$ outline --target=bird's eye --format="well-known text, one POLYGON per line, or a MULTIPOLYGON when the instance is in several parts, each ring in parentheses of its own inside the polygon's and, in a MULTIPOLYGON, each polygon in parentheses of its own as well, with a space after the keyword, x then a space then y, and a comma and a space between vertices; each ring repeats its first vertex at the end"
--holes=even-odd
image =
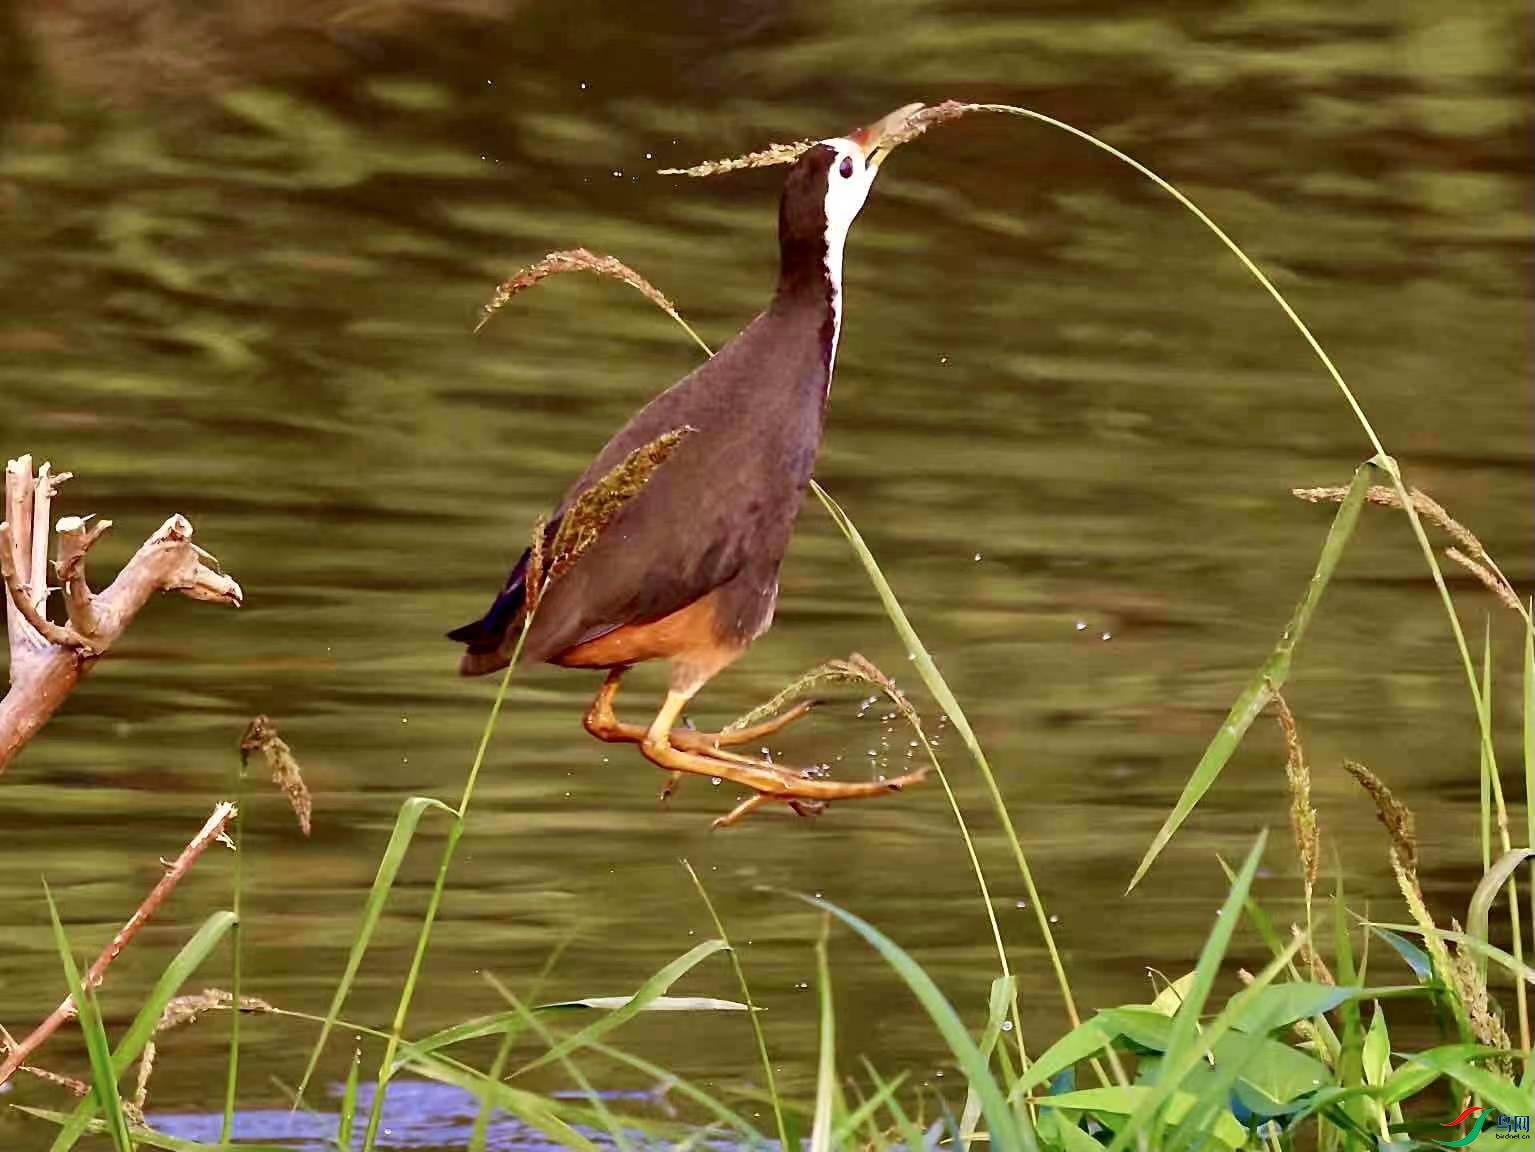
POLYGON ((844 155, 839 166, 839 173, 842 178, 851 178, 853 174, 853 163, 851 157, 844 155))

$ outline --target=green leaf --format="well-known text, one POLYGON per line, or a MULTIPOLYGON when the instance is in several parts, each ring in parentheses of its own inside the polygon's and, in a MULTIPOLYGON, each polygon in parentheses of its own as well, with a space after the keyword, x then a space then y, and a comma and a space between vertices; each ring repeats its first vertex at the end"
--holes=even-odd
MULTIPOLYGON (((112 1065, 110 1045, 91 983, 82 980, 50 890, 44 881, 44 890, 50 914, 55 943, 65 972, 67 993, 73 999, 76 1015, 85 1037, 92 1073, 93 1101, 107 1113, 107 1129, 118 1152, 132 1152, 132 1147, 112 1065)), ((65 1137, 61 1131, 56 1150, 65 1137)))
MULTIPOLYGON (((139 1057, 158 1026, 167 1003, 180 992, 181 987, 217 947, 236 922, 234 914, 228 910, 212 913, 166 967, 137 1013, 122 1040, 112 1054, 112 1071, 115 1083, 139 1057)), ((78 1104, 54 1145, 55 1152, 63 1152, 72 1147, 86 1130, 96 1111, 96 1099, 88 1098, 78 1104)))
POLYGON ((1508 882, 1519 865, 1525 861, 1535 859, 1535 847, 1510 850, 1499 857, 1486 872, 1477 886, 1470 902, 1466 929, 1467 933, 1485 943, 1490 940, 1489 931, 1490 910, 1500 891, 1508 882))
MULTIPOLYGON (((1010 1006, 1016 994, 1017 982, 1016 975, 997 976, 991 984, 988 1008, 988 1019, 979 1047, 982 1056, 989 1065, 1010 1006)), ((980 1097, 975 1085, 969 1085, 960 1123, 960 1138, 964 1147, 968 1148, 982 1113, 980 1097)))
POLYGON ((1260 1115, 1275 1116, 1291 1110, 1297 1101, 1323 1087, 1331 1078, 1330 1070, 1321 1061, 1288 1045, 1261 1035, 1233 1031, 1220 1038, 1213 1047, 1217 1068, 1228 1069, 1236 1075, 1239 1096, 1247 1107, 1260 1115))
POLYGON ((401 807, 364 907, 363 919, 354 938, 345 970, 334 994, 319 1035, 312 1050, 296 1093, 297 1101, 301 1101, 313 1076, 330 1034, 340 1014, 381 917, 387 898, 421 820, 428 811, 442 811, 457 820, 457 812, 434 798, 417 796, 406 800, 401 807))
POLYGON ((1195 978, 1195 973, 1191 971, 1176 980, 1170 982, 1157 993, 1150 1006, 1168 1017, 1173 1017, 1181 1007, 1195 978))
POLYGON ((1014 1089, 1015 1094, 1027 1093, 1048 1083, 1063 1071, 1089 1058, 1112 1043, 1118 1036, 1101 1017, 1101 1013, 1069 1032, 1038 1057, 1022 1075, 1014 1089))
POLYGON ((1165 1052, 1171 1040, 1175 1020, 1152 1007, 1141 1005, 1129 1005, 1099 1012, 1097 1017, 1106 1031, 1124 1039, 1144 1050, 1160 1053, 1165 1052))
POLYGON ((1426 952, 1400 934, 1371 924, 1371 931, 1390 945, 1403 959, 1421 983, 1431 982, 1434 977, 1432 960, 1426 952))
POLYGON ((1366 1083, 1373 1087, 1382 1087, 1390 1077, 1392 1070, 1390 1059, 1391 1048, 1388 1027, 1385 1014, 1380 1004, 1376 1001, 1371 1022, 1365 1036, 1363 1052, 1363 1066, 1366 1083))
MULTIPOLYGON (((651 1012, 748 1011, 748 1005, 740 1002, 709 997, 682 997, 658 996, 640 1006, 639 1011, 651 1012)), ((606 1011, 615 1011, 627 1008, 634 1004, 636 996, 609 996, 605 997, 591 997, 545 1004, 535 1007, 532 1011, 541 1013, 572 1009, 588 1009, 606 1011)))
POLYGON ((828 920, 824 924, 816 946, 819 1017, 819 1051, 815 1105, 810 1146, 811 1152, 832 1152, 832 1118, 837 1096, 835 1017, 828 956, 828 920))
POLYGON ((484 1074, 441 1056, 429 1054, 414 1058, 410 1064, 411 1069, 431 1079, 460 1088, 482 1102, 498 1108, 547 1136, 559 1146, 578 1149, 582 1152, 598 1152, 598 1148, 562 1118, 552 1103, 544 1097, 489 1078, 484 1074))
POLYGON ((1330 1011, 1347 1000, 1357 998, 1365 991, 1359 988, 1335 986, 1303 981, 1294 981, 1270 986, 1252 998, 1247 1009, 1232 1024, 1233 1029, 1246 1032, 1258 1030, 1269 1031, 1330 1011))
POLYGON ((652 1002, 664 994, 674 983, 704 960, 726 949, 724 940, 712 939, 701 943, 666 965, 643 984, 625 1003, 581 1030, 562 1040, 541 1056, 520 1068, 510 1079, 514 1079, 532 1070, 557 1061, 615 1030, 644 1010, 652 1002))
POLYGON ((1239 696, 1201 758, 1174 807, 1137 868, 1128 888, 1133 890, 1223 770, 1257 716, 1263 712, 1287 678, 1294 650, 1300 641, 1342 555, 1368 491, 1374 467, 1368 463, 1357 468, 1347 494, 1335 516, 1311 580, 1278 643, 1239 696))
POLYGON ((839 918, 874 947, 914 993, 940 1032, 969 1082, 978 1088, 992 1148, 1011 1150, 1023 1148, 1037 1152, 1037 1143, 1031 1130, 1020 1131, 1014 1116, 988 1066, 958 1015, 926 972, 894 942, 859 917, 819 898, 800 896, 802 900, 839 918))
MULTIPOLYGON (((1049 1097, 1049 1107, 1061 1111, 1076 1111, 1090 1113, 1107 1123, 1115 1119, 1126 1120, 1154 1102, 1155 1089, 1145 1086, 1131 1085, 1085 1089, 1049 1097)), ((1180 1091, 1167 1094, 1161 1112, 1163 1126, 1175 1126, 1185 1118, 1196 1105, 1198 1099, 1190 1093, 1180 1091)), ((1218 1117, 1209 1133, 1228 1148, 1240 1148, 1246 1143, 1247 1131, 1228 1111, 1218 1117)))
MULTIPOLYGON (((1407 1097, 1398 1094, 1405 1083, 1412 1084, 1408 1077, 1398 1078, 1410 1066, 1450 1078, 1469 1092, 1473 1092, 1500 1111, 1512 1115, 1530 1115, 1530 1098, 1523 1090, 1491 1071, 1471 1061, 1511 1054, 1475 1044, 1447 1044, 1441 1048, 1432 1048, 1425 1052, 1405 1052, 1402 1059, 1407 1061, 1386 1084, 1385 1098, 1392 1103, 1407 1097)), ((1413 1091, 1421 1091, 1421 1085, 1413 1091)))

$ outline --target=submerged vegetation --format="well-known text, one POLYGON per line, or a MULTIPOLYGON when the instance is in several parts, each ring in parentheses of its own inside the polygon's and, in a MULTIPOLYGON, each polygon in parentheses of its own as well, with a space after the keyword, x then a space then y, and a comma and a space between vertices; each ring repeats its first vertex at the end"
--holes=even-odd
MULTIPOLYGON (((1217 861, 1230 879, 1226 897, 1190 970, 1164 981, 1150 1000, 1083 1013, 1002 791, 971 724, 849 516, 818 485, 814 491, 854 551, 930 696, 962 740, 1003 829, 1071 1025, 1060 1038, 1024 1037, 1017 980, 966 818, 915 707, 876 669, 856 659, 819 668, 794 688, 827 679, 872 680, 895 700, 947 794, 989 918, 998 962, 985 1019, 966 1020, 900 943, 855 912, 817 897, 773 892, 768 899, 801 900, 824 918, 816 951, 820 1058, 813 1101, 781 1095, 747 971, 697 874, 685 863, 717 931, 623 996, 542 1004, 486 974, 506 1008, 423 1036, 408 1033, 409 1016, 452 863, 516 661, 502 678, 457 806, 419 795, 402 804, 327 1015, 319 1020, 243 996, 240 987, 188 997, 181 990, 226 939, 238 950, 239 868, 231 910, 214 912, 174 959, 114 1046, 96 1002, 99 972, 81 982, 61 915, 48 897, 65 978, 90 1055, 90 1085, 39 1070, 82 1097, 70 1112, 28 1111, 57 1127, 56 1152, 92 1136, 115 1147, 202 1148, 155 1131, 144 1119, 156 1032, 207 1013, 261 1011, 319 1030, 292 1101, 302 1108, 335 1029, 365 1038, 374 1091, 365 1103, 363 1053, 352 1056, 333 1140, 342 1149, 378 1147, 388 1085, 403 1073, 457 1086, 480 1101, 470 1150, 487 1149, 492 1115, 504 1112, 557 1145, 579 1149, 719 1146, 841 1148, 990 1147, 1011 1150, 1356 1148, 1470 1141, 1535 1112, 1528 983, 1517 875, 1535 850, 1535 642, 1530 611, 1476 538, 1423 493, 1409 488, 1330 359, 1274 285, 1206 215, 1149 169, 1086 133, 1023 108, 954 106, 1034 117, 1090 141, 1153 180, 1209 226, 1284 309, 1347 399, 1374 451, 1346 487, 1297 491, 1304 498, 1339 504, 1312 576, 1279 640, 1237 698, 1129 883, 1134 888, 1213 785, 1255 720, 1272 710, 1284 734, 1291 828, 1301 868, 1305 923, 1286 927, 1271 916, 1254 891, 1261 864, 1280 851, 1261 835, 1240 862, 1217 861), (1421 889, 1414 817, 1370 767, 1345 765, 1376 806, 1408 918, 1376 919, 1327 865, 1326 813, 1316 809, 1301 724, 1281 695, 1296 651, 1368 501, 1404 512, 1444 602, 1478 723, 1483 871, 1462 920, 1436 920, 1421 889), (880 957, 926 1012, 960 1074, 946 1091, 916 1084, 900 1070, 839 1067, 831 928, 880 957), (1477 670, 1424 523, 1456 540, 1447 555, 1476 574, 1515 615, 1525 648, 1520 692, 1526 795, 1522 848, 1494 753, 1490 658, 1477 670), (743 1012, 763 1067, 766 1097, 726 1096, 680 1079, 610 1041, 637 1014, 658 1011, 743 1012), (449 832, 393 1019, 386 1028, 344 1017, 349 994, 421 820, 446 817, 449 832), (666 1123, 626 1110, 593 1082, 595 1067, 622 1067, 667 1083, 680 1115, 666 1123), (739 1002, 673 995, 674 986, 699 965, 728 958, 741 989, 739 1002), (1271 958, 1222 1001, 1216 988, 1238 930, 1257 935, 1271 958), (557 1065, 578 1091, 556 1099, 518 1086, 524 1072, 557 1065), (1392 1039, 1430 1019, 1438 1042, 1408 1049, 1392 1039), (1497 908, 1507 921, 1509 949, 1492 942, 1497 908), (773 1124, 758 1124, 755 1111, 766 1103, 773 1124)), ((584 268, 628 282, 679 320, 669 301, 623 263, 580 250, 554 255, 506 282, 487 312, 550 273, 584 268)), ((299 807, 291 751, 272 734, 255 741, 299 807)), ((222 1144, 231 1140, 238 1089, 239 1030, 232 1035, 222 1144)), ((537 582, 546 587, 585 545, 557 539, 537 582)), ((619 477, 590 521, 595 533, 643 476, 619 477)), ((791 158, 792 146, 774 146, 765 163, 791 158)), ((660 468, 670 443, 650 453, 660 468)))

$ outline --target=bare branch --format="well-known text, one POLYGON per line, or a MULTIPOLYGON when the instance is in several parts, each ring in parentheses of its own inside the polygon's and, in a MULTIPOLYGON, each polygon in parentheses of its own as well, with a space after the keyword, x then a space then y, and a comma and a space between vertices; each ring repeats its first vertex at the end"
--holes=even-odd
POLYGON ((53 498, 69 473, 54 474, 46 462, 34 477, 30 455, 10 460, 5 469, 5 521, 0 524, 0 572, 9 640, 11 688, 0 701, 0 773, 65 701, 79 680, 112 645, 155 592, 176 592, 193 599, 239 606, 244 599, 239 583, 220 571, 216 559, 192 542, 193 526, 180 515, 171 517, 149 538, 107 588, 93 596, 85 575, 85 555, 112 523, 68 515, 59 519, 56 564, 70 624, 51 622, 47 616, 48 528, 53 498))
MULTIPOLYGON (((85 977, 85 983, 93 989, 102 984, 106 970, 152 917, 196 861, 223 833, 226 826, 236 813, 235 804, 223 802, 216 807, 201 830, 168 868, 165 874, 93 964, 85 977)), ((23 1040, 11 1046, 0 1069, 0 1084, 4 1084, 55 1031, 74 1016, 73 996, 67 998, 23 1040)))
POLYGON ((14 531, 8 523, 0 523, 0 567, 11 602, 36 635, 47 644, 79 650, 86 655, 91 654, 91 647, 86 638, 70 628, 54 624, 41 613, 30 589, 22 584, 15 559, 15 549, 13 543, 14 531))
POLYGON ((56 526, 57 542, 56 573, 64 588, 66 608, 71 625, 83 635, 90 636, 96 631, 94 599, 85 574, 85 561, 88 551, 112 526, 112 520, 100 519, 91 524, 92 517, 71 517, 60 518, 56 526))

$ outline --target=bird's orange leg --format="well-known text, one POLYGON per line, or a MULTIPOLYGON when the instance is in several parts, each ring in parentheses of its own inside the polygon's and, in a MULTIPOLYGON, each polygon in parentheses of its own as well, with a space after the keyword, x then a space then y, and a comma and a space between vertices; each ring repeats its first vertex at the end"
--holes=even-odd
POLYGON ((650 761, 674 774, 689 773, 731 781, 759 793, 716 822, 716 826, 729 826, 771 799, 786 802, 804 814, 831 801, 888 795, 925 778, 926 767, 885 781, 839 782, 809 777, 785 767, 737 756, 726 758, 717 751, 697 752, 680 748, 672 742, 675 724, 693 693, 674 690, 669 693, 639 747, 650 761))
MULTIPOLYGON (((706 754, 716 754, 723 748, 752 743, 770 736, 808 714, 817 705, 815 700, 806 700, 765 721, 743 728, 712 733, 685 728, 674 728, 670 735, 670 742, 677 747, 706 754)), ((613 669, 609 674, 584 717, 584 724, 588 732, 604 742, 641 744, 649 730, 643 726, 624 723, 617 718, 613 705, 624 669, 613 669)), ((747 763, 757 763, 746 758, 740 758, 747 763)))

